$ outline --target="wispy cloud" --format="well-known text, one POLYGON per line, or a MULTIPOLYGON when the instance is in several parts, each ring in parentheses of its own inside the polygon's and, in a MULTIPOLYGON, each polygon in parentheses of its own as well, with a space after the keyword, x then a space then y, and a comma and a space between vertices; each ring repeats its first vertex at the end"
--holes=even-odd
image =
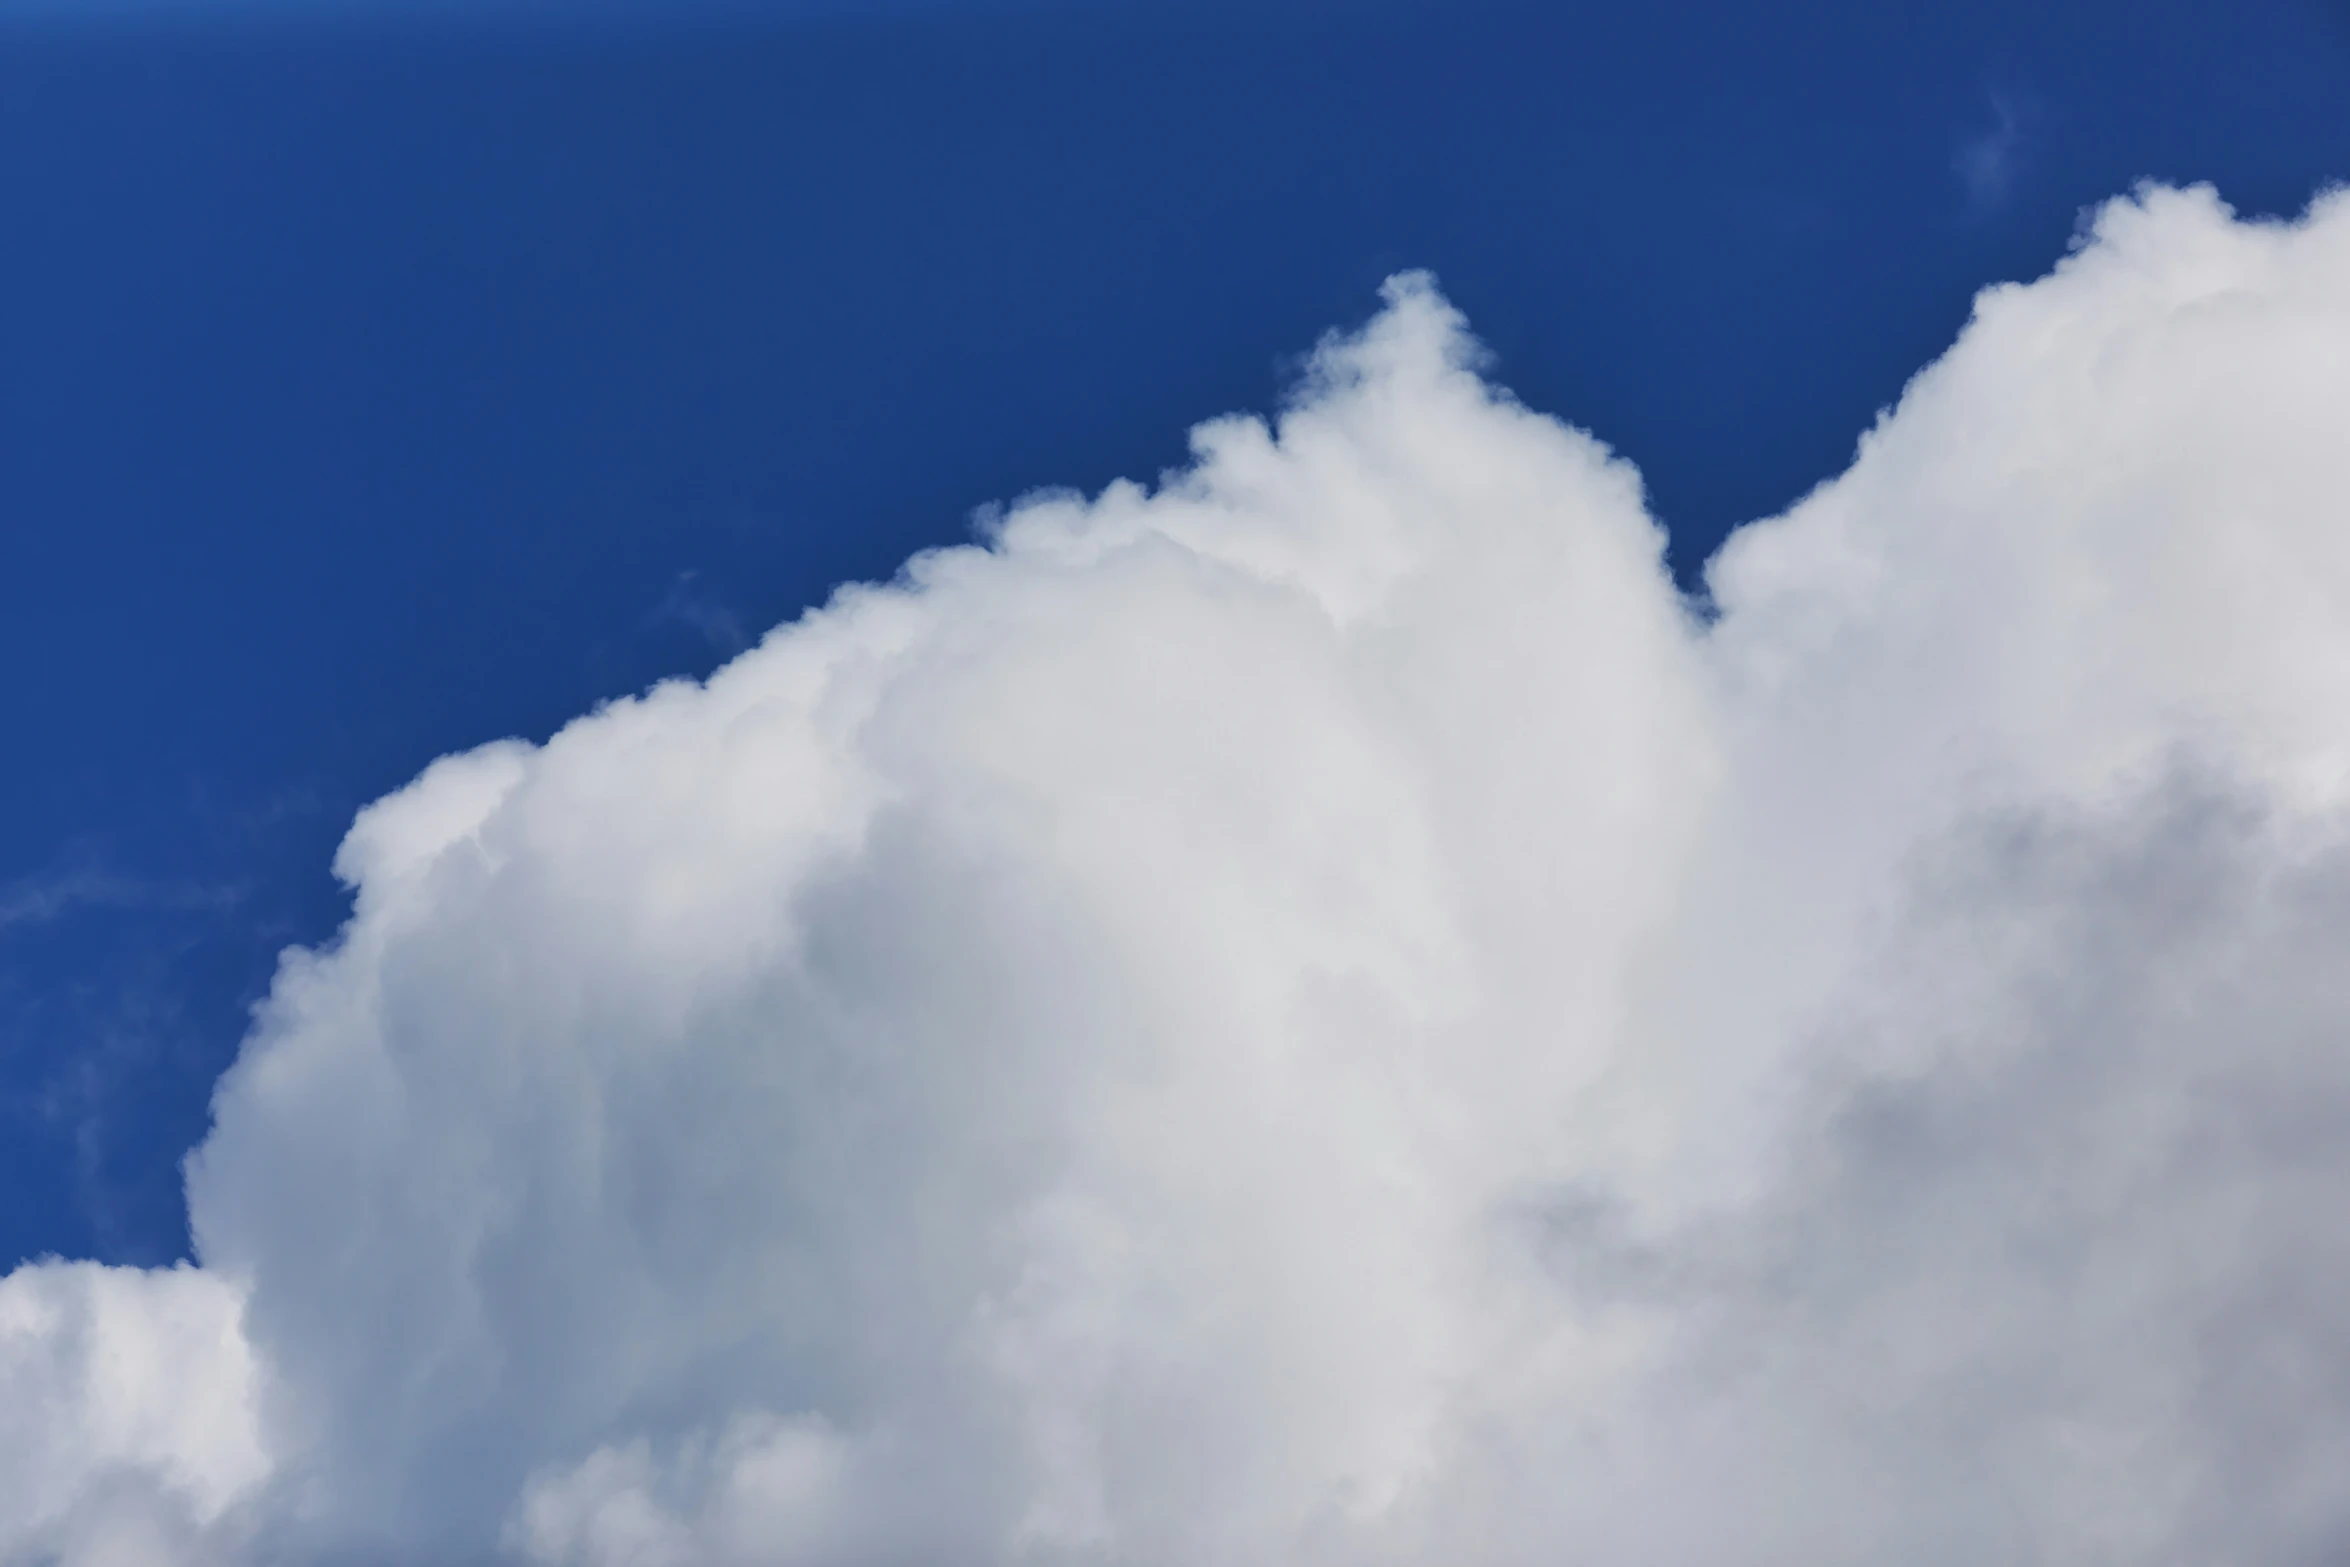
POLYGON ((40 871, 0 884, 0 936, 14 929, 47 924, 87 910, 214 911, 235 907, 244 896, 241 887, 145 879, 85 866, 40 871))
POLYGON ((699 570, 691 569, 680 572, 664 597, 647 618, 645 627, 674 626, 689 631, 706 643, 713 652, 730 658, 746 650, 751 642, 739 615, 706 585, 699 570))
POLYGON ((2023 170, 2029 148, 2027 117, 2014 98, 1995 90, 1989 96, 1990 123, 1964 138, 1953 153, 1951 167, 1959 182, 1969 216, 1985 216, 2005 204, 2023 170))

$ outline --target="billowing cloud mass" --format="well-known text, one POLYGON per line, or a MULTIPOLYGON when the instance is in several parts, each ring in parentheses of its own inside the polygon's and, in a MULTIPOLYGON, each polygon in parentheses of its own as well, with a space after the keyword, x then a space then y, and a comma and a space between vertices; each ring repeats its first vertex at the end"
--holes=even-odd
POLYGON ((187 1169, 199 1266, 155 1273, 41 1262, 0 1283, 0 1550, 11 1563, 539 1563, 554 1567, 1689 1564, 2319 1564, 2350 1549, 2350 200, 2326 198, 2297 224, 2239 223, 2208 192, 2155 189, 2111 207, 2049 278, 1985 293, 1961 339, 1866 436, 1848 472, 1721 549, 1702 610, 1676 594, 1632 469, 1482 381, 1466 329, 1425 279, 1400 278, 1366 331, 1328 343, 1279 422, 1219 420, 1161 486, 1031 498, 885 587, 852 587, 715 674, 604 707, 552 738, 449 757, 360 816, 338 858, 356 913, 328 948, 290 954, 187 1169))

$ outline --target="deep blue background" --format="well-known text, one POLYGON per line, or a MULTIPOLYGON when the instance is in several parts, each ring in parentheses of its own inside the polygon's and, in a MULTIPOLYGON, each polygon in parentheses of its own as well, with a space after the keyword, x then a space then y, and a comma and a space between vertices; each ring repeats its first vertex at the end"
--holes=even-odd
POLYGON ((1773 511, 1842 465, 1859 430, 1954 333, 1978 285, 2041 271, 2063 251, 2082 206, 2148 177, 2215 180, 2240 209, 2288 213, 2350 166, 2350 13, 2315 0, 2121 4, 1465 5, 1124 6, 792 21, 750 10, 574 22, 408 22, 385 0, 373 22, 0 23, 0 1221, 0 1262, 46 1251, 152 1263, 184 1252, 176 1168, 281 945, 327 936, 344 909, 325 867, 350 813, 442 752, 511 732, 538 736, 602 698, 713 663, 844 578, 887 574, 909 549, 960 538, 971 507, 1036 486, 1157 472, 1201 416, 1271 405, 1298 353, 1330 326, 1362 320, 1389 270, 1434 267, 1526 400, 1592 428, 1642 465, 1686 571, 1737 521, 1773 511))

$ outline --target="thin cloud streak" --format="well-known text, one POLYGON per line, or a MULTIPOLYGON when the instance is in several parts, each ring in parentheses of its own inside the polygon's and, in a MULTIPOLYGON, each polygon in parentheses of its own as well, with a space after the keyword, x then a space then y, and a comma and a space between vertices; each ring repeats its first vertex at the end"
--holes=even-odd
POLYGON ((85 867, 45 871, 0 884, 0 938, 14 928, 44 925, 86 910, 210 912, 235 908, 244 896, 241 888, 146 880, 85 867))
POLYGON ((1991 126, 1961 142, 1952 159, 1952 171, 1960 183, 1969 217, 1982 218, 2004 206, 2023 169, 2030 145, 2024 117, 2009 96, 1996 92, 1990 94, 1991 126))

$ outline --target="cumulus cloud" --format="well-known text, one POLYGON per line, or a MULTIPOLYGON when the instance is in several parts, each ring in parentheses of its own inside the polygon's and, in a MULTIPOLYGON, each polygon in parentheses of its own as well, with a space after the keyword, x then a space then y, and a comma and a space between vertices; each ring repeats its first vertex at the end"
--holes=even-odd
POLYGON ((254 1402, 256 1367, 240 1326, 241 1293, 216 1274, 183 1266, 155 1272, 53 1261, 21 1268, 0 1281, 0 1541, 15 1559, 134 1563, 182 1554, 191 1534, 220 1524, 234 1501, 268 1473, 254 1402))
POLYGON ((2155 189, 2109 207, 2051 277, 1986 293, 1961 339, 1868 434, 1848 472, 1719 552, 1702 613, 1675 592, 1630 467, 1485 383, 1465 327, 1424 278, 1399 279, 1364 332, 1329 342, 1279 421, 1218 420, 1159 487, 1034 497, 885 586, 852 587, 713 675, 611 704, 553 737, 448 757, 358 819, 337 860, 356 910, 331 946, 289 955, 187 1171, 199 1267, 155 1274, 44 1262, 0 1285, 0 1546, 11 1562, 1064 1563, 2317 1563, 2350 1549, 2350 1228, 2334 1212, 2350 1179, 2350 816, 2350 203, 2328 198, 2297 224, 2239 223, 2208 192, 2155 189))

